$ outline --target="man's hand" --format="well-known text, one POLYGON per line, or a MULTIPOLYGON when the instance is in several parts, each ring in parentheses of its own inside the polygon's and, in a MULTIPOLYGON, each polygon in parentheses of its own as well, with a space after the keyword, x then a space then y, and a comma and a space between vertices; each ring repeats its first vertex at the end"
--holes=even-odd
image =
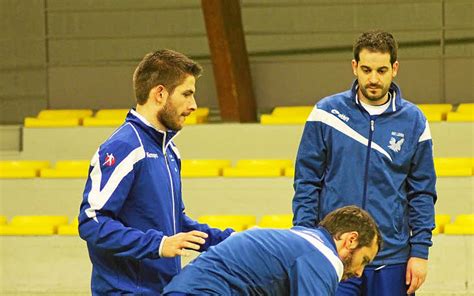
POLYGON ((206 233, 195 230, 185 233, 178 233, 172 236, 166 238, 163 243, 162 250, 162 257, 188 256, 188 253, 184 250, 187 249, 199 250, 201 245, 205 244, 205 238, 209 237, 206 233))
POLYGON ((415 257, 411 257, 408 261, 407 266, 406 279, 406 283, 409 287, 406 294, 411 294, 415 292, 424 282, 426 278, 427 272, 428 261, 425 259, 415 257))

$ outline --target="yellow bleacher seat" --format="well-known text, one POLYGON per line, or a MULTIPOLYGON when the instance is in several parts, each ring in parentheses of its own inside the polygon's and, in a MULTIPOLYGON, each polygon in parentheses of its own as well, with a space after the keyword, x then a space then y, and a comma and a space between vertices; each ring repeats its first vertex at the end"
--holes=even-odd
POLYGON ((47 216, 16 216, 12 218, 10 222, 4 230, 6 235, 45 235, 52 234, 56 233, 57 229, 60 225, 66 225, 69 220, 67 216, 47 216))
POLYGON ((38 170, 34 169, 3 169, 1 170, 0 171, 0 178, 5 179, 17 179, 34 178, 38 176, 38 170))
POLYGON ((52 109, 50 110, 44 110, 40 111, 37 117, 39 119, 50 120, 69 119, 73 118, 78 119, 86 118, 87 117, 91 117, 93 113, 93 111, 89 109, 52 109))
POLYGON ((447 121, 450 122, 473 122, 474 120, 474 112, 467 113, 469 112, 464 113, 458 112, 449 112, 447 115, 447 121))
POLYGON ((284 170, 284 176, 287 177, 294 177, 295 172, 295 168, 293 167, 286 167, 284 170))
POLYGON ((55 167, 57 169, 82 169, 87 171, 88 170, 90 165, 90 161, 88 160, 61 160, 56 162, 55 167))
POLYGON ((303 124, 307 121, 307 116, 275 116, 266 114, 262 114, 260 118, 260 123, 264 125, 274 125, 293 124, 303 124))
POLYGON ((417 105, 425 115, 428 121, 432 122, 443 121, 441 120, 446 120, 446 114, 452 110, 452 105, 450 104, 419 104, 417 105))
POLYGON ((27 225, 51 225, 55 226, 67 224, 69 219, 67 216, 50 216, 46 215, 26 216, 21 215, 19 216, 14 216, 11 220, 9 224, 10 225, 18 226, 27 225))
POLYGON ((276 228, 287 229, 293 227, 292 223, 293 215, 291 214, 285 214, 281 215, 264 215, 261 219, 258 225, 261 227, 268 228, 276 228))
POLYGON ((463 215, 458 215, 455 219, 454 223, 448 224, 446 224, 444 228, 444 233, 446 234, 457 235, 470 235, 474 234, 474 214, 461 214, 463 215))
POLYGON ((450 223, 451 219, 451 217, 450 215, 442 214, 436 214, 435 217, 435 224, 436 226, 434 230, 433 229, 433 234, 445 233, 444 232, 444 227, 445 225, 450 223))
POLYGON ((182 168, 181 173, 182 177, 217 177, 222 175, 223 168, 231 166, 231 161, 222 159, 195 159, 193 160, 182 160, 182 168))
POLYGON ((83 121, 83 126, 107 126, 111 127, 120 126, 124 121, 129 110, 130 109, 101 109, 103 110, 98 110, 94 117, 86 118, 83 121))
POLYGON ((0 161, 0 178, 34 178, 38 176, 39 170, 43 168, 47 168, 51 165, 49 161, 24 160, 23 160, 17 161, 0 161))
POLYGON ((26 117, 24 121, 24 127, 72 127, 77 126, 81 124, 83 119, 92 116, 92 110, 88 109, 65 109, 59 110, 44 110, 40 111, 37 117, 26 117))
POLYGON ((474 158, 435 158, 434 163, 437 176, 447 177, 452 176, 470 176, 474 174, 474 158))
POLYGON ((55 168, 48 168, 40 170, 40 177, 43 178, 86 178, 88 175, 88 173, 90 162, 89 160, 64 160, 60 161, 57 161, 55 168))
POLYGON ((455 222, 457 224, 468 224, 474 226, 474 214, 462 214, 457 216, 456 215, 455 222))
POLYGON ((429 112, 423 112, 426 118, 429 122, 440 122, 446 119, 446 115, 441 114, 443 113, 429 112))
POLYGON ((260 123, 265 125, 294 124, 304 124, 308 117, 314 107, 312 106, 290 106, 288 107, 275 107, 271 114, 265 114, 261 115, 260 119, 260 123))
POLYGON ((241 159, 243 160, 238 160, 236 167, 252 167, 250 168, 259 167, 267 167, 271 168, 276 167, 282 169, 286 167, 292 166, 294 163, 292 160, 288 159, 241 159))
POLYGON ((224 168, 223 171, 223 176, 226 177, 251 177, 255 178, 266 177, 278 177, 282 176, 282 173, 280 168, 258 167, 254 168, 244 167, 232 167, 230 168, 224 168))
POLYGON ((102 110, 98 110, 94 117, 94 118, 101 119, 118 119, 122 121, 124 121, 130 109, 100 109, 102 110))
POLYGON ((207 167, 189 167, 185 168, 182 168, 181 172, 181 176, 184 178, 191 178, 196 177, 194 178, 209 177, 218 177, 222 175, 221 171, 219 168, 207 167))
POLYGON ((424 112, 432 112, 446 113, 451 111, 453 106, 451 105, 453 104, 417 104, 418 107, 424 112))
POLYGON ((207 224, 212 227, 222 229, 228 228, 232 228, 236 231, 242 231, 256 224, 256 217, 249 215, 205 215, 199 217, 198 222, 201 223, 207 224))
POLYGON ((5 225, 7 222, 7 218, 4 216, 0 215, 0 225, 5 225))
POLYGON ((47 235, 51 235, 55 234, 55 226, 51 225, 26 225, 22 226, 10 225, 0 225, 0 235, 7 236, 21 236, 25 235, 32 236, 47 235))
POLYGON ((71 224, 67 225, 60 225, 58 228, 58 232, 57 230, 58 235, 79 235, 78 229, 78 225, 76 224, 71 224))
POLYGON ((10 161, 4 160, 0 162, 0 170, 7 169, 36 169, 47 168, 51 165, 50 161, 40 160, 14 160, 10 161))
POLYGON ((79 126, 80 122, 80 120, 75 118, 67 119, 59 119, 55 120, 43 119, 28 117, 24 119, 24 126, 27 127, 72 127, 79 126))
POLYGON ((459 105, 456 111, 459 113, 474 113, 474 103, 463 103, 459 105))
POLYGON ((313 110, 314 106, 289 106, 287 107, 275 107, 272 112, 271 114, 274 116, 302 116, 306 118, 308 117, 312 110, 313 110))
POLYGON ((294 161, 283 159, 244 159, 238 161, 235 167, 228 168, 224 168, 223 173, 223 177, 278 177, 283 175, 285 168, 292 165, 294 161))
POLYGON ((92 118, 85 118, 83 121, 83 126, 92 127, 117 127, 124 123, 124 120, 118 119, 106 119, 96 118, 90 117, 92 118))

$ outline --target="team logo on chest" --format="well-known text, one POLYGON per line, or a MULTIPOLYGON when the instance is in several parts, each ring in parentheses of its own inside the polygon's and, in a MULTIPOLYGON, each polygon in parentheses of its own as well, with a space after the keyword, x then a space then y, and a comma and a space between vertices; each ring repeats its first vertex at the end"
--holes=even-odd
POLYGON ((404 134, 399 132, 393 132, 392 130, 391 134, 392 138, 391 136, 389 143, 388 148, 395 152, 399 152, 401 149, 405 139, 404 138, 404 134))
POLYGON ((106 155, 105 162, 102 164, 109 167, 114 165, 115 163, 115 158, 112 153, 106 153, 106 155))

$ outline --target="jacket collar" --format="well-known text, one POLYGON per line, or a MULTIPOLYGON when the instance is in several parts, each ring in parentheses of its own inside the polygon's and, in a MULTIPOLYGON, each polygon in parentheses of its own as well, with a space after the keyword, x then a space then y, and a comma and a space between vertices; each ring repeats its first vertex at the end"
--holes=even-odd
POLYGON ((132 123, 140 128, 154 140, 162 150, 164 154, 168 146, 172 141, 173 138, 180 133, 172 130, 164 131, 160 130, 156 128, 148 121, 133 108, 127 113, 126 122, 132 123))
MULTIPOLYGON (((392 82, 390 86, 389 91, 391 95, 391 100, 392 100, 390 105, 384 113, 392 113, 402 108, 401 99, 402 101, 402 95, 401 91, 399 87, 396 83, 392 82)), ((353 101, 354 101, 356 105, 361 106, 357 93, 358 89, 358 83, 357 79, 353 81, 351 89, 351 97, 353 101)))

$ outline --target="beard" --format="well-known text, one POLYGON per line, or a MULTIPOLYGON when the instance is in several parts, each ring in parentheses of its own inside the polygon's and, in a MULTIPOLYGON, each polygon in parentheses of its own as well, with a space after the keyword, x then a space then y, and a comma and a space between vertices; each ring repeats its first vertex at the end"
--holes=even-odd
POLYGON ((157 118, 159 122, 169 130, 177 131, 181 130, 183 126, 180 122, 180 115, 178 114, 177 113, 176 109, 172 107, 169 103, 169 101, 167 101, 165 105, 161 111, 157 114, 157 118))
POLYGON ((381 99, 386 95, 389 90, 389 84, 388 86, 384 88, 383 86, 377 85, 367 85, 365 86, 359 85, 359 87, 361 91, 365 98, 371 101, 377 101, 381 99), (369 89, 379 89, 381 90, 381 94, 379 95, 374 95, 370 93, 369 94, 369 89))
POLYGON ((352 277, 356 277, 357 276, 352 270, 351 272, 353 258, 353 254, 351 252, 346 258, 342 260, 342 261, 344 268, 344 274, 343 272, 342 280, 346 280, 352 277))

